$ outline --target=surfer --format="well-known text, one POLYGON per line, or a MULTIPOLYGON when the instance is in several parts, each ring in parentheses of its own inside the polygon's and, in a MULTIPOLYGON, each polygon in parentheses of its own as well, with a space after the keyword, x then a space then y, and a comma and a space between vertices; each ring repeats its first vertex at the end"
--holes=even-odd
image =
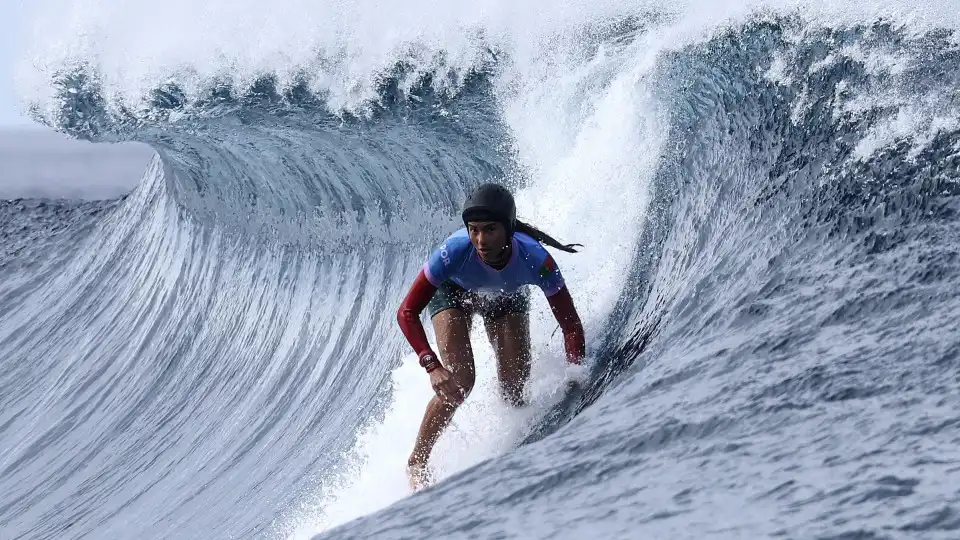
POLYGON ((524 405, 523 390, 530 373, 529 300, 528 285, 536 285, 542 290, 563 333, 567 361, 579 365, 585 354, 585 341, 582 325, 560 271, 551 255, 542 244, 573 253, 579 244, 564 245, 538 229, 517 219, 514 198, 508 189, 489 182, 480 186, 467 197, 462 213, 464 227, 453 233, 430 255, 398 310, 398 322, 405 336, 419 357, 419 363, 427 372, 436 395, 428 403, 407 468, 410 485, 415 491, 429 483, 427 463, 434 444, 460 405, 474 388, 475 366, 469 335, 473 314, 482 316, 487 335, 496 354, 498 378, 502 395, 507 403, 518 407, 524 405), (440 358, 431 349, 419 316, 425 307, 428 311, 436 334, 440 358))

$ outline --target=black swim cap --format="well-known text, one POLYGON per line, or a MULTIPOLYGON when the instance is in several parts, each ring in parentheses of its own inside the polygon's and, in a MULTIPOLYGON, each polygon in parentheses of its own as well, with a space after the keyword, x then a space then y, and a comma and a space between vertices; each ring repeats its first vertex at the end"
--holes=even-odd
POLYGON ((500 185, 492 183, 487 183, 479 186, 467 197, 462 213, 462 218, 465 225, 471 221, 494 221, 503 223, 509 235, 514 233, 516 222, 516 210, 514 198, 508 189, 500 185))

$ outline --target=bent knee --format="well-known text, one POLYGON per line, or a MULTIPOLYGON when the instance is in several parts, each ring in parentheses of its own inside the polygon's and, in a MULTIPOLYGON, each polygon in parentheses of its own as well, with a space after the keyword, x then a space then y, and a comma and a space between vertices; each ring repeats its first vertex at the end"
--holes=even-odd
POLYGON ((455 408, 462 404, 472 392, 475 382, 475 377, 454 372, 452 380, 456 389, 452 394, 441 399, 446 407, 455 408))
POLYGON ((475 376, 468 376, 466 377, 457 377, 457 383, 460 388, 461 392, 461 398, 458 404, 467 398, 472 392, 475 385, 475 376))

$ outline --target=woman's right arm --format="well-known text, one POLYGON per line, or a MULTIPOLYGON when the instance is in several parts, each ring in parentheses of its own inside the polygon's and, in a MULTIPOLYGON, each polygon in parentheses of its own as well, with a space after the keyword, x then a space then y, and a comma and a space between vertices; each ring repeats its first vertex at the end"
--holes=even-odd
POLYGON ((423 269, 421 269, 409 291, 398 310, 397 317, 398 322, 407 340, 421 360, 428 354, 436 358, 436 356, 431 349, 422 324, 420 320, 420 314, 428 304, 437 289, 427 278, 423 269))

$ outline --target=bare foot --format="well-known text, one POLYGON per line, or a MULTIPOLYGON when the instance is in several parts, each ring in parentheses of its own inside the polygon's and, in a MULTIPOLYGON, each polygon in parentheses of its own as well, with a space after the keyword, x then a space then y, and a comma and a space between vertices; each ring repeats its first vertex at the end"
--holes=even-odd
POLYGON ((407 473, 411 489, 415 492, 429 486, 432 482, 427 466, 424 464, 412 464, 407 465, 407 473))

